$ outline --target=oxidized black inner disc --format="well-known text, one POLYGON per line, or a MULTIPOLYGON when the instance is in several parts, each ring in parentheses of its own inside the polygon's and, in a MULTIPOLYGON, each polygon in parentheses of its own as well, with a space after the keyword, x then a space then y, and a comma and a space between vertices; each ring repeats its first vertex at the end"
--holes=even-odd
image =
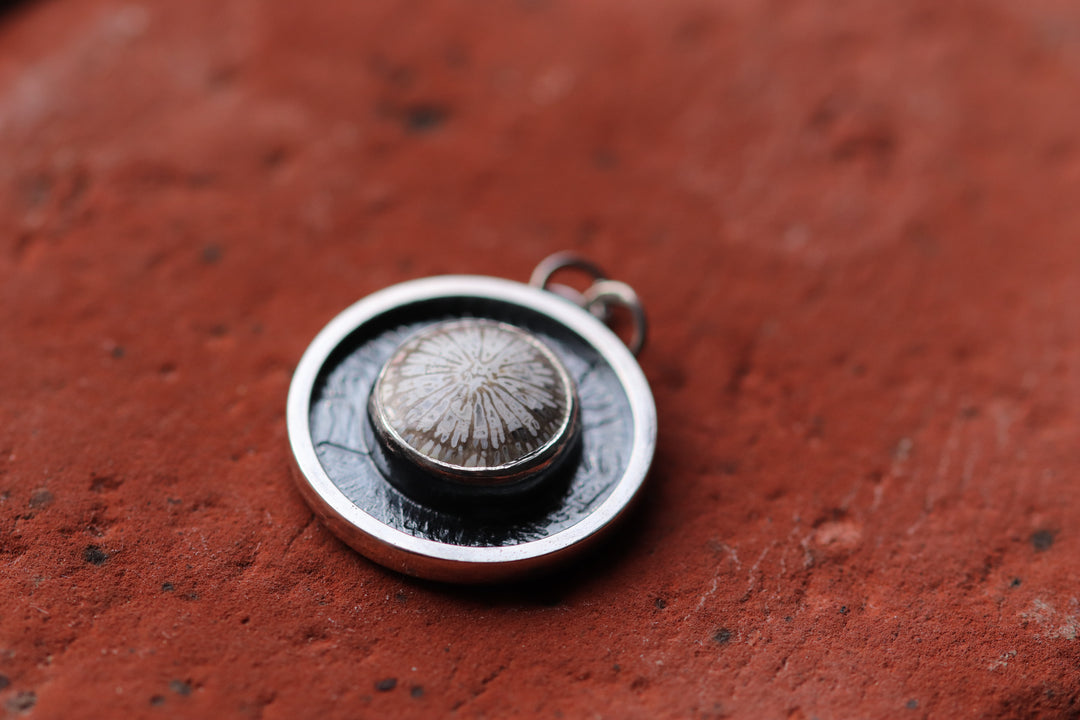
POLYGON ((372 319, 353 332, 327 359, 315 385, 309 421, 315 451, 327 475, 352 502, 379 521, 414 536, 457 545, 498 547, 538 540, 576 524, 600 504, 624 472, 631 448, 633 423, 628 398, 614 370, 590 344, 548 316, 510 303, 486 299, 454 297, 406 305, 372 319), (372 426, 367 407, 375 380, 389 358, 414 334, 437 323, 463 317, 484 318, 517 326, 536 336, 560 360, 578 390, 580 437, 576 450, 561 466, 559 481, 549 484, 543 495, 527 495, 504 513, 496 503, 490 512, 468 512, 470 508, 435 502, 418 502, 416 493, 403 491, 411 481, 402 482, 401 468, 387 455, 372 426))

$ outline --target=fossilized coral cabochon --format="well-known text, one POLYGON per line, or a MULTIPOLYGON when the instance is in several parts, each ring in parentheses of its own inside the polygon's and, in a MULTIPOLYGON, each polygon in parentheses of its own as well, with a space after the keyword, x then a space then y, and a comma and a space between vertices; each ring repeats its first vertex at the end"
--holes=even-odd
POLYGON ((469 319, 437 323, 407 340, 387 363, 374 389, 376 405, 382 418, 411 449, 434 461, 464 468, 490 468, 510 465, 534 454, 562 438, 567 433, 573 414, 573 388, 567 372, 552 352, 533 336, 512 326, 491 320, 469 319))

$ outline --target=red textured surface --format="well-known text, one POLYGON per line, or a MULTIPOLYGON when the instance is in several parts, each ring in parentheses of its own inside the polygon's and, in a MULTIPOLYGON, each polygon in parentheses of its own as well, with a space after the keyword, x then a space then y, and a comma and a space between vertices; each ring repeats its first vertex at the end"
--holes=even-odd
POLYGON ((424 717, 454 712, 463 717, 1074 717, 1080 710, 1080 489, 1080 10, 1074 2, 652 2, 381 3, 202 0, 172 4, 53 1, 22 3, 0 16, 0 677, 0 712, 22 717, 424 717), (364 294, 400 280, 451 271, 524 278, 542 256, 561 248, 576 248, 641 290, 655 329, 642 363, 655 388, 661 426, 658 459, 641 509, 604 552, 539 585, 453 589, 398 577, 364 561, 318 525, 292 485, 282 409, 292 369, 309 340, 337 311, 364 294))

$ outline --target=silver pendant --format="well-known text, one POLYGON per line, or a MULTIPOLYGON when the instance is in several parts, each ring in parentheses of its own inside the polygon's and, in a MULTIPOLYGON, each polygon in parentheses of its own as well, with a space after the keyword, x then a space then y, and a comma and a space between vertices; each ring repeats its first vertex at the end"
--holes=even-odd
POLYGON ((639 490, 652 461, 656 440, 656 412, 650 388, 634 357, 646 338, 644 313, 634 292, 623 283, 608 280, 591 264, 565 253, 544 260, 528 285, 492 277, 446 276, 410 281, 374 293, 345 310, 318 334, 296 368, 287 401, 287 422, 300 491, 329 528, 353 548, 386 567, 415 576, 451 582, 480 582, 510 579, 542 569, 586 547, 620 516, 639 490), (629 310, 634 324, 632 351, 602 322, 617 304, 629 310), (568 267, 589 272, 594 282, 584 294, 550 282, 553 274, 568 267))

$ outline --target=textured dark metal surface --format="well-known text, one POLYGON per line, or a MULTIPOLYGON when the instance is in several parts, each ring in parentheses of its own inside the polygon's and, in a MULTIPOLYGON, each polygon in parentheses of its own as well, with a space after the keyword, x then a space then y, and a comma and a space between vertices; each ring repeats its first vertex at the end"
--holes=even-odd
POLYGON ((321 372, 311 405, 310 428, 318 457, 328 476, 352 502, 381 522, 414 536, 458 545, 481 546, 507 546, 540 539, 578 523, 606 497, 623 472, 630 451, 632 423, 628 401, 615 372, 590 345, 555 322, 535 312, 505 303, 452 297, 438 303, 417 304, 383 316, 356 330, 330 357, 321 372), (372 428, 366 408, 371 388, 383 364, 410 335, 439 321, 465 315, 514 323, 534 333, 556 353, 577 385, 581 406, 581 453, 564 471, 566 476, 556 495, 519 514, 479 518, 433 509, 414 501, 389 482, 390 467, 372 428))

